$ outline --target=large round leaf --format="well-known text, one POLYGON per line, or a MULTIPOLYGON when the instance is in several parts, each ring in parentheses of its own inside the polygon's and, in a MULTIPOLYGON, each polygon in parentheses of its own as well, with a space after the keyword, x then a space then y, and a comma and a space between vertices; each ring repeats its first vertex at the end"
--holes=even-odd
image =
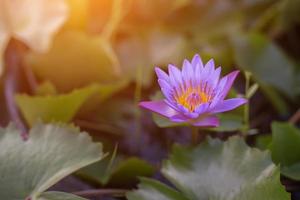
MULTIPOLYGON (((77 113, 82 107, 88 111, 94 108, 109 97, 126 86, 129 82, 125 80, 123 81, 119 81, 112 84, 92 84, 84 88, 76 89, 71 92, 66 94, 52 95, 40 95, 30 96, 26 94, 18 94, 15 96, 16 102, 21 112, 29 125, 31 126, 39 120, 41 120, 44 122, 69 122, 77 113)), ((55 90, 55 88, 52 84, 47 85, 38 92, 44 93, 42 90, 55 90)))
POLYGON ((40 194, 66 176, 83 167, 98 161, 103 157, 102 146, 98 143, 93 143, 87 133, 80 133, 74 128, 66 128, 60 126, 40 124, 32 128, 29 134, 29 140, 23 141, 20 136, 20 133, 12 124, 5 129, 0 129, 0 158, 1 162, 0 169, 0 199, 11 200, 23 200, 27 198, 34 200, 38 198, 40 194))
POLYGON ((93 95, 99 91, 99 85, 90 85, 90 86, 83 88, 75 90, 67 94, 54 95, 40 96, 30 96, 26 94, 18 94, 15 96, 16 102, 21 112, 29 125, 31 126, 39 120, 41 120, 44 122, 68 122, 72 119, 83 104, 93 95))
POLYGON ((288 123, 272 122, 272 142, 271 144, 272 158, 275 162, 280 164, 282 168, 282 173, 287 176, 293 179, 300 180, 300 130, 293 125, 288 123))
POLYGON ((218 140, 211 140, 194 148, 175 146, 170 160, 165 162, 162 172, 175 186, 180 192, 154 181, 149 180, 143 181, 140 189, 127 195, 129 200, 208 200, 264 200, 268 199, 277 200, 286 200, 290 199, 290 195, 285 191, 279 180, 280 175, 277 167, 272 162, 270 156, 267 152, 262 152, 256 149, 251 149, 245 144, 241 138, 235 137, 224 143, 218 140))

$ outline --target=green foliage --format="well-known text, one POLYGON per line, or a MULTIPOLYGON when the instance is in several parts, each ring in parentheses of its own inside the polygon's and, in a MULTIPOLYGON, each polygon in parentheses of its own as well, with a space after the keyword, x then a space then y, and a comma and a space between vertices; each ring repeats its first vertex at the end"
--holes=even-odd
POLYGON ((296 92, 294 91, 295 75, 295 66, 289 58, 284 54, 282 50, 271 41, 267 38, 261 34, 257 33, 253 33, 248 35, 235 37, 233 40, 234 48, 234 54, 236 62, 240 68, 251 72, 256 80, 261 86, 263 90, 268 96, 275 106, 282 112, 286 112, 286 105, 282 99, 271 87, 275 88, 286 94, 288 96, 292 98, 296 96, 296 92))
POLYGON ((148 163, 138 158, 133 157, 126 159, 118 157, 116 158, 110 167, 108 159, 105 159, 104 162, 98 162, 82 169, 77 173, 81 177, 101 185, 107 185, 107 184, 119 187, 123 185, 129 185, 137 182, 137 177, 142 176, 151 176, 154 172, 154 168, 148 163))
POLYGON ((215 131, 224 132, 229 131, 233 131, 242 130, 243 128, 243 119, 240 115, 236 114, 227 113, 223 114, 219 114, 218 116, 220 120, 220 126, 219 126, 215 128, 211 128, 210 130, 215 131))
MULTIPOLYGON (((147 100, 147 93, 158 86, 154 77, 154 66, 164 67, 170 63, 180 66, 184 57, 189 59, 198 52, 205 61, 214 57, 216 65, 222 65, 222 74, 232 71, 233 66, 252 73, 255 82, 243 95, 250 100, 259 88, 268 98, 267 102, 259 93, 262 107, 270 102, 281 114, 289 113, 289 100, 296 104, 300 95, 299 40, 297 33, 300 20, 300 0, 216 0, 212 1, 196 0, 66 0, 70 12, 67 20, 62 29, 53 35, 53 41, 48 52, 40 53, 29 51, 19 53, 25 56, 24 64, 40 84, 32 96, 24 94, 17 94, 15 99, 21 113, 29 126, 34 126, 27 142, 21 141, 18 131, 12 126, 0 131, 0 199, 9 200, 23 200, 30 195, 33 200, 79 200, 83 198, 60 192, 44 192, 52 185, 65 176, 82 167, 75 175, 99 185, 122 187, 135 184, 138 176, 152 176, 155 170, 153 166, 141 159, 133 157, 123 157, 114 152, 111 159, 99 160, 103 155, 97 144, 93 144, 88 136, 77 131, 51 125, 34 125, 37 121, 69 123, 78 114, 87 127, 101 133, 99 137, 103 136, 101 131, 115 133, 114 137, 126 137, 134 131, 147 134, 141 142, 155 142, 157 133, 151 134, 156 128, 149 127, 149 123, 140 116, 136 104, 140 99, 141 93, 147 100), (132 91, 128 90, 105 104, 100 104, 113 94, 128 85, 129 81, 137 82, 135 99, 133 104, 132 91), (145 126, 137 128, 140 122, 145 126), (146 90, 142 92, 142 85, 146 90)), ((155 180, 143 178, 138 190, 127 195, 130 200, 230 200, 289 199, 279 181, 279 171, 271 161, 268 153, 249 148, 240 139, 234 138, 225 143, 213 139, 195 148, 174 147, 172 156, 164 165, 162 171, 174 187, 168 186, 155 180)), ((300 181, 300 132, 296 127, 285 123, 272 123, 272 135, 258 136, 256 145, 262 149, 271 149, 273 161, 280 166, 282 175, 300 181)), ((248 123, 248 113, 262 113, 259 106, 249 104, 232 112, 218 115, 221 123, 219 127, 208 129, 215 132, 237 131, 250 133, 248 124, 256 124, 263 116, 252 116, 258 119, 255 123, 248 123), (246 115, 242 117, 244 107, 246 115)), ((159 115, 153 114, 153 119, 157 126, 164 128, 185 125, 173 122, 159 115)), ((244 80, 241 74, 235 84, 241 92, 244 80)), ((7 51, 7 57, 18 57, 19 52, 14 52, 7 51)), ((37 26, 33 26, 45 34, 50 26, 46 25, 41 29, 37 26)), ((37 42, 46 35, 39 34, 34 38, 37 42)), ((36 13, 32 11, 32 23, 39 22, 34 17, 36 13)), ((234 97, 238 94, 237 90, 230 90, 234 97)), ((16 12, 13 18, 19 19, 21 15, 16 12)), ((9 40, 3 36, 3 45, 9 40)), ((14 49, 15 40, 9 46, 14 49)), ((20 29, 24 23, 17 23, 20 29)), ((47 20, 53 17, 46 15, 47 20)), ((155 99, 163 99, 156 95, 155 99)))
POLYGON ((66 92, 76 88, 83 87, 92 83, 98 82, 108 82, 116 79, 116 75, 120 72, 118 60, 109 43, 101 37, 90 36, 82 32, 70 31, 64 31, 57 36, 54 41, 51 49, 47 53, 43 54, 29 53, 26 57, 26 62, 32 69, 39 79, 44 80, 49 80, 57 87, 58 91, 66 92))
POLYGON ((147 179, 143 179, 139 190, 126 194, 129 200, 150 200, 154 199, 167 200, 204 200, 208 199, 221 200, 243 200, 260 200, 271 199, 286 200, 290 199, 290 195, 286 193, 283 187, 280 183, 280 177, 279 170, 272 162, 268 153, 247 147, 241 138, 235 137, 224 143, 218 140, 211 140, 194 148, 190 148, 178 146, 174 146, 170 159, 165 162, 162 171, 165 176, 178 190, 173 189, 161 183, 147 179))
MULTIPOLYGON (((103 158, 102 146, 98 143, 93 143, 87 133, 80 133, 73 128, 62 127, 64 126, 38 124, 32 128, 29 134, 29 139, 26 141, 22 141, 19 130, 12 125, 0 130, 0 158, 1 162, 0 171, 0 195, 1 199, 10 200, 23 200, 30 197, 32 200, 41 199, 57 200, 63 198, 57 193, 51 193, 41 194, 63 178, 81 168, 98 161, 103 158)), ((70 195, 64 194, 64 196, 73 199, 81 199, 70 195)))
POLYGON ((85 88, 74 90, 73 92, 66 94, 57 95, 35 96, 30 96, 26 94, 19 94, 15 96, 17 104, 21 111, 28 124, 31 126, 40 119, 44 122, 68 122, 72 119, 83 104, 86 100, 94 94, 99 91, 99 86, 95 85, 92 85, 85 88))
POLYGON ((272 140, 272 136, 271 134, 267 134, 265 135, 260 135, 256 137, 255 146, 260 149, 263 150, 270 149, 271 144, 272 140))
POLYGON ((236 38, 235 43, 235 56, 237 64, 243 69, 251 72, 256 79, 263 85, 272 86, 280 90, 291 97, 295 95, 294 91, 292 90, 293 86, 294 74, 294 66, 293 64, 282 51, 281 49, 268 39, 262 35, 257 33, 253 33, 248 36, 244 37, 236 38), (284 68, 284 70, 281 69, 284 68))
POLYGON ((298 0, 286 0, 281 2, 282 5, 281 12, 280 20, 283 27, 288 29, 293 27, 294 24, 299 24, 300 22, 299 11, 300 13, 300 1, 298 0))
POLYGON ((128 81, 124 80, 124 81, 113 83, 115 84, 93 84, 84 88, 78 89, 66 94, 61 94, 55 95, 56 92, 51 83, 47 82, 37 89, 38 93, 47 93, 45 95, 41 95, 31 96, 24 94, 20 94, 16 95, 16 102, 28 124, 32 126, 36 121, 41 120, 44 122, 68 122, 72 119, 82 106, 86 102, 91 99, 89 102, 89 108, 95 106, 93 105, 98 104, 105 100, 117 91, 118 91, 127 85, 128 81), (52 95, 47 94, 49 91, 52 95))
POLYGON ((286 176, 293 179, 300 180, 300 130, 291 124, 287 123, 273 122, 272 125, 272 145, 271 143, 272 158, 274 162, 280 164, 282 169, 281 172, 286 176))
POLYGON ((179 200, 190 200, 187 198, 182 194, 176 190, 160 182, 153 179, 151 179, 141 178, 141 183, 139 186, 139 190, 132 192, 131 192, 126 195, 129 200, 179 200))

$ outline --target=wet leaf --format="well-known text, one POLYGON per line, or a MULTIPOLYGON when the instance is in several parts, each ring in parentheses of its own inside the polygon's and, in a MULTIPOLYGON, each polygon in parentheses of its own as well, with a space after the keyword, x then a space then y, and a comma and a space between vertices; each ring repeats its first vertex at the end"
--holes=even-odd
POLYGON ((290 199, 290 195, 284 189, 280 182, 280 175, 279 170, 272 162, 268 153, 247 147, 243 140, 237 137, 233 137, 226 142, 222 142, 218 140, 211 140, 194 148, 174 146, 170 159, 165 162, 163 167, 162 172, 172 184, 174 184, 177 190, 168 187, 161 183, 154 181, 142 180, 141 188, 126 195, 129 200, 152 200, 156 199, 167 200, 204 200, 208 199, 221 200, 263 200, 268 199, 279 200, 290 199))
POLYGON ((66 176, 81 168, 98 161, 103 158, 102 146, 98 143, 93 143, 87 133, 79 133, 76 129, 55 125, 48 125, 38 124, 32 128, 29 134, 29 140, 23 141, 20 136, 20 132, 12 125, 0 130, 0 159, 3 164, 0 167, 0 195, 1 199, 14 200, 23 200, 29 197, 34 200, 38 198, 43 192, 66 176))

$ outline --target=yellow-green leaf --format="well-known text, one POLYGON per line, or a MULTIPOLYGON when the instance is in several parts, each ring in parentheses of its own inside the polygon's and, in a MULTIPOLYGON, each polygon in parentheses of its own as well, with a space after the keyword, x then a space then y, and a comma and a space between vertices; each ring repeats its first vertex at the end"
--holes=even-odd
POLYGON ((86 100, 94 94, 99 91, 99 86, 95 85, 92 85, 85 88, 75 90, 67 94, 54 95, 40 96, 30 96, 26 94, 17 94, 15 98, 18 106, 21 112, 29 125, 33 126, 32 125, 39 120, 46 122, 58 121, 61 122, 69 122, 74 116, 86 100))
POLYGON ((117 75, 119 72, 119 65, 118 60, 113 50, 108 42, 100 37, 96 36, 90 36, 83 32, 69 31, 65 31, 57 36, 50 51, 44 54, 29 53, 26 58, 26 63, 31 67, 33 71, 39 79, 51 81, 57 88, 60 91, 66 92, 79 87, 83 87, 92 83, 99 82, 110 82, 116 79, 117 75))

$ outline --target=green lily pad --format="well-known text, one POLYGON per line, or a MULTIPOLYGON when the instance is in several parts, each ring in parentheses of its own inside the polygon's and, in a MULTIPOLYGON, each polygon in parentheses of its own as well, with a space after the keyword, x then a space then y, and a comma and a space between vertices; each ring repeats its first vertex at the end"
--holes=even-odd
POLYGON ((46 82, 39 87, 37 91, 40 94, 49 94, 47 95, 41 95, 31 96, 24 94, 17 94, 15 98, 16 98, 16 102, 21 112, 29 125, 31 126, 40 119, 44 122, 69 122, 77 113, 81 107, 84 107, 86 111, 90 110, 97 106, 116 92, 128 85, 128 80, 122 80, 112 84, 93 84, 84 88, 78 89, 66 94, 56 94, 54 86, 50 82, 46 82))
POLYGON ((78 175, 83 178, 91 181, 100 185, 108 185, 106 184, 112 185, 116 187, 133 184, 139 181, 137 177, 144 176, 149 176, 153 175, 154 171, 154 167, 145 161, 138 158, 133 157, 126 159, 118 157, 115 160, 108 170, 107 167, 111 161, 105 158, 104 162, 98 162, 82 169, 77 172, 78 175))
POLYGON ((282 166, 281 169, 281 173, 287 177, 291 178, 291 179, 299 181, 300 179, 300 162, 297 163, 289 166, 282 166))
POLYGON ((52 121, 61 122, 68 122, 72 119, 83 104, 86 100, 94 94, 99 91, 99 87, 96 85, 92 85, 85 88, 74 90, 73 92, 66 94, 55 95, 39 96, 30 96, 26 94, 18 94, 15 96, 16 102, 21 112, 29 125, 31 126, 39 120, 41 120, 44 122, 54 122, 52 121))
POLYGON ((20 131, 11 125, 4 129, 0 129, 0 159, 2 164, 0 166, 0 199, 11 200, 22 200, 29 198, 36 200, 41 194, 60 180, 81 168, 98 161, 103 158, 102 145, 98 143, 93 143, 87 133, 80 133, 75 128, 71 128, 55 125, 48 125, 38 124, 32 128, 29 134, 29 140, 23 141, 20 136, 20 131))
POLYGON ((272 158, 274 162, 280 164, 282 168, 282 173, 286 176, 296 180, 300 180, 300 130, 295 127, 294 125, 287 123, 274 122, 272 125, 272 142, 271 144, 272 158))
POLYGON ((218 200, 263 200, 267 199, 278 200, 286 200, 290 199, 290 194, 288 194, 280 183, 280 176, 279 169, 272 163, 271 158, 268 152, 264 152, 248 147, 241 138, 234 137, 225 142, 210 139, 209 141, 194 148, 188 147, 174 146, 170 159, 165 162, 162 171, 163 175, 178 189, 176 190, 156 181, 142 179, 141 188, 126 195, 129 200, 205 200, 209 199, 218 200))
POLYGON ((260 149, 262 150, 266 150, 271 148, 270 147, 272 142, 272 136, 271 134, 268 134, 264 135, 258 135, 255 140, 255 146, 260 149))

